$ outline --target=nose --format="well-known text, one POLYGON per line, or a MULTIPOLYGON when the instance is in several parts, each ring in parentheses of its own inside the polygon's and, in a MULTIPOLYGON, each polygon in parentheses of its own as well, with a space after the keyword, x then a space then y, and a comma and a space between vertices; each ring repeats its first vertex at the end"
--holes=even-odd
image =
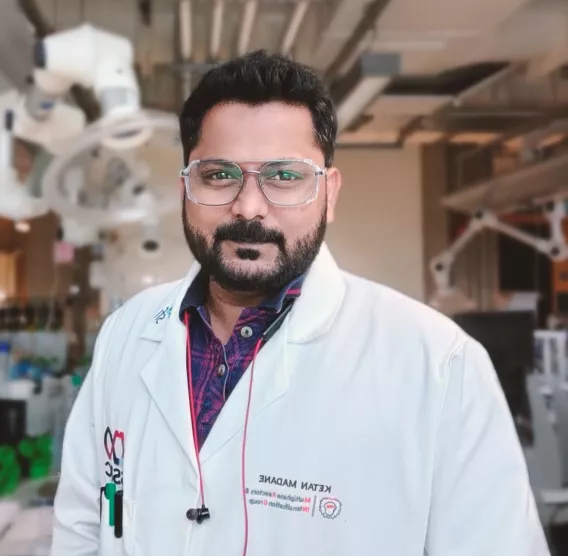
POLYGON ((232 214, 235 218, 247 220, 263 219, 267 216, 269 203, 260 189, 258 181, 258 174, 252 172, 244 174, 244 184, 238 196, 233 203, 231 207, 232 214))

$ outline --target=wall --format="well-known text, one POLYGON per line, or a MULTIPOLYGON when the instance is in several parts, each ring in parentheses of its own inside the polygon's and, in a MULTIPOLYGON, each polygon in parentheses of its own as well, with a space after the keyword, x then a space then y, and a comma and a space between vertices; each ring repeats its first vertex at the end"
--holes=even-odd
POLYGON ((424 146, 422 153, 422 187, 423 221, 424 274, 426 299, 430 298, 434 291, 434 285, 428 262, 448 247, 450 227, 449 221, 450 213, 441 205, 440 200, 447 192, 449 176, 447 165, 448 147, 444 144, 424 146))
POLYGON ((344 181, 338 207, 337 221, 329 227, 327 241, 338 263, 346 270, 389 286, 420 300, 424 298, 422 207, 421 160, 419 147, 400 150, 358 149, 338 149, 336 157, 336 164, 342 172, 344 181))

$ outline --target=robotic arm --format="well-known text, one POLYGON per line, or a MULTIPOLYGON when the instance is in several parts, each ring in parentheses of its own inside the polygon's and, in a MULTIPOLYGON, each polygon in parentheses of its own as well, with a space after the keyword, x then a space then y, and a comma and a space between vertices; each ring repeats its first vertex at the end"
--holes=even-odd
POLYGON ((27 91, 21 95, 15 92, 15 97, 11 102, 14 113, 14 135, 19 138, 35 144, 41 145, 45 150, 55 155, 64 152, 70 142, 83 132, 87 123, 84 113, 77 107, 61 102, 69 87, 55 76, 40 69, 35 69, 33 76, 33 83, 27 91))
POLYGON ((139 87, 133 66, 134 56, 132 44, 126 38, 103 31, 89 25, 84 25, 70 30, 50 35, 36 43, 34 58, 35 67, 30 88, 21 95, 15 90, 1 96, 0 101, 1 108, 8 108, 14 112, 13 132, 16 137, 41 146, 56 156, 66 151, 71 143, 85 131, 86 123, 85 116, 81 110, 63 101, 72 85, 79 84, 93 89, 101 105, 103 115, 96 125, 104 130, 123 120, 133 120, 140 123, 127 133, 116 133, 109 129, 102 136, 101 143, 111 149, 118 150, 133 149, 145 143, 151 135, 152 127, 145 124, 145 117, 141 108, 139 87))
POLYGON ((551 235, 550 239, 539 238, 518 229, 499 220, 496 215, 488 211, 477 211, 464 231, 449 248, 430 261, 430 269, 437 292, 443 294, 451 291, 451 268, 458 254, 462 251, 475 235, 484 229, 490 229, 510 237, 533 248, 554 260, 563 260, 568 258, 568 246, 565 239, 562 227, 562 222, 566 214, 565 204, 564 200, 555 200, 545 204, 544 209, 551 228, 551 235))
MULTIPOLYGON (((34 55, 36 69, 34 73, 35 87, 33 93, 28 96, 27 103, 28 113, 40 121, 67 92, 72 84, 80 84, 93 89, 100 102, 102 110, 101 123, 111 123, 125 118, 141 116, 141 105, 140 92, 134 68, 134 51, 131 42, 125 38, 96 28, 87 24, 75 28, 50 35, 36 43, 34 55)), ((151 134, 151 127, 142 125, 140 129, 128 134, 110 135, 102 141, 106 147, 117 150, 136 148, 146 142, 151 134)))

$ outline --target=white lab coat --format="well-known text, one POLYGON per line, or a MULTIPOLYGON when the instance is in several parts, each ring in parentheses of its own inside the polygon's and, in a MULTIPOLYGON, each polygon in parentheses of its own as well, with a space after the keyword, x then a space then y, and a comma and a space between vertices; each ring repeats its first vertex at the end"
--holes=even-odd
MULTIPOLYGON (((536 511, 523 456, 505 400, 486 352, 447 318, 395 291, 340 271, 324 245, 306 279, 302 294, 281 328, 260 353, 256 363, 246 455, 246 480, 249 527, 247 556, 423 556, 542 556, 549 555, 536 511)), ((152 288, 136 296, 107 319, 98 339, 93 365, 75 405, 66 432, 61 479, 55 505, 54 556, 242 556, 245 532, 241 472, 243 429, 250 368, 229 397, 201 451, 206 500, 212 518, 199 525, 186 519, 186 510, 198 506, 198 476, 189 415, 185 360, 185 330, 178 317, 180 303, 199 266, 194 265, 185 280, 152 288), (116 540, 107 519, 108 505, 103 498, 102 525, 99 521, 99 494, 114 456, 124 456, 118 467, 123 474, 124 502, 124 535, 116 540), (110 439, 119 430, 113 454, 110 439), (121 445, 120 432, 124 433, 124 454, 121 445)))

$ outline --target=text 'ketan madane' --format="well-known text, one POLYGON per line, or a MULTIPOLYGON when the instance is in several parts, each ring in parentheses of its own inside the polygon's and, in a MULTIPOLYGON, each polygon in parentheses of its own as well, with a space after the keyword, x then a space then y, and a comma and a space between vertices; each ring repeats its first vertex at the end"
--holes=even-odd
POLYGON ((299 488, 307 491, 327 493, 331 493, 331 485, 325 485, 304 481, 299 482, 299 487, 297 480, 292 479, 263 475, 259 475, 259 483, 269 484, 291 488, 299 488))

